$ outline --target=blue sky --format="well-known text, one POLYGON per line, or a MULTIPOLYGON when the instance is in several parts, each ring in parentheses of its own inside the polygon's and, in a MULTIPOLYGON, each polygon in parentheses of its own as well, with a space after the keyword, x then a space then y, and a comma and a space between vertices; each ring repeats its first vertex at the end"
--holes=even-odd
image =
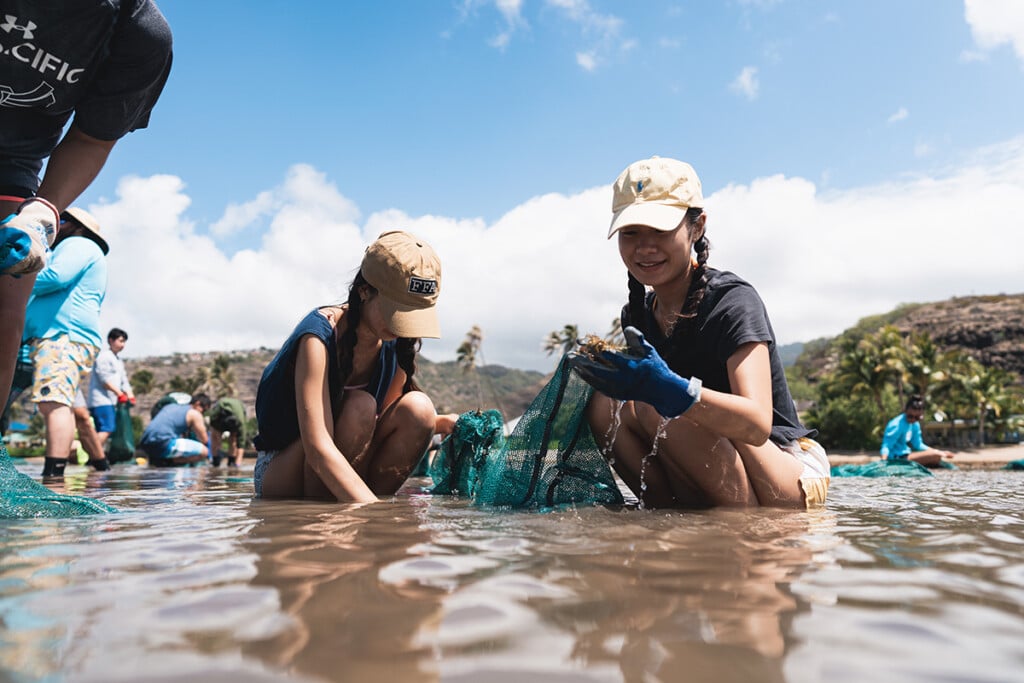
POLYGON ((708 204, 712 265, 737 272, 762 291, 781 343, 836 334, 866 315, 887 311, 899 303, 1024 290, 1024 117, 1024 4, 1015 0, 918 0, 847 2, 772 0, 625 3, 593 0, 422 1, 358 3, 164 0, 159 3, 175 34, 175 68, 148 127, 119 142, 103 173, 78 203, 97 213, 112 239, 110 288, 102 319, 130 330, 129 355, 278 346, 306 309, 342 298, 365 245, 385 229, 406 228, 435 244, 446 268, 440 307, 444 340, 424 344, 427 358, 447 361, 472 324, 483 328, 486 361, 547 371, 555 362, 540 350, 546 332, 574 322, 584 331, 605 332, 626 296, 625 271, 605 235, 614 177, 630 162, 656 154, 690 161, 701 175, 708 204))

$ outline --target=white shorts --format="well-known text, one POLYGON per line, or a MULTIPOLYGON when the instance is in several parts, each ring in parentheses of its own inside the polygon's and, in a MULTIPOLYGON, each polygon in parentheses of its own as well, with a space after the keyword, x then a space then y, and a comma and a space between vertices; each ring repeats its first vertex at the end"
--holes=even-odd
POLYGON ((781 447, 782 450, 792 455, 803 464, 804 468, 799 480, 805 496, 805 502, 808 508, 825 504, 830 479, 830 464, 827 454, 822 446, 813 439, 804 437, 789 442, 781 447))

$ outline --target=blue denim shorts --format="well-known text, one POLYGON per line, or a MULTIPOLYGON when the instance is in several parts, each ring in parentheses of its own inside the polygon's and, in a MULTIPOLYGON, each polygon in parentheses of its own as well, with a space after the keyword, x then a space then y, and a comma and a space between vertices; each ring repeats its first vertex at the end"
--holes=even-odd
POLYGON ((271 461, 280 451, 271 450, 267 451, 258 451, 257 458, 254 468, 254 483, 255 497, 259 498, 262 497, 262 490, 264 475, 271 461))

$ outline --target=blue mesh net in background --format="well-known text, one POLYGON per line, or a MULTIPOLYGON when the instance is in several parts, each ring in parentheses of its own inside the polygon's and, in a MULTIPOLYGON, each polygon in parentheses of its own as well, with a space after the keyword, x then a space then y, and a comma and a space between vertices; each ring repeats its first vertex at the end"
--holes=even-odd
POLYGON ((881 460, 863 464, 853 464, 839 465, 831 467, 831 477, 891 477, 898 476, 921 477, 933 476, 932 472, 926 467, 918 463, 904 459, 899 460, 881 460))
POLYGON ((553 377, 532 402, 507 438, 503 437, 503 423, 499 411, 468 412, 461 415, 452 434, 443 442, 428 471, 435 484, 433 493, 466 495, 478 505, 518 508, 547 508, 570 504, 620 504, 624 502, 611 470, 593 439, 584 413, 593 389, 573 374, 564 356, 553 377))
POLYGON ((117 512, 113 508, 93 499, 56 493, 17 470, 4 445, 0 444, 0 518, 56 518, 117 512))

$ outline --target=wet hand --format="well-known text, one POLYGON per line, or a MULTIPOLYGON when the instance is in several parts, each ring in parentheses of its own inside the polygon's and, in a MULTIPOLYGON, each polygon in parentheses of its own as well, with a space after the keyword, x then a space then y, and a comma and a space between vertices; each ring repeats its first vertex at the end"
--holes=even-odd
POLYGON ((624 329, 627 346, 623 352, 603 351, 596 360, 577 353, 570 354, 569 363, 584 380, 602 394, 618 400, 632 400, 650 404, 662 417, 676 417, 684 413, 699 400, 701 385, 700 380, 695 378, 688 380, 681 377, 670 369, 652 345, 645 340, 643 334, 633 326, 624 329))

